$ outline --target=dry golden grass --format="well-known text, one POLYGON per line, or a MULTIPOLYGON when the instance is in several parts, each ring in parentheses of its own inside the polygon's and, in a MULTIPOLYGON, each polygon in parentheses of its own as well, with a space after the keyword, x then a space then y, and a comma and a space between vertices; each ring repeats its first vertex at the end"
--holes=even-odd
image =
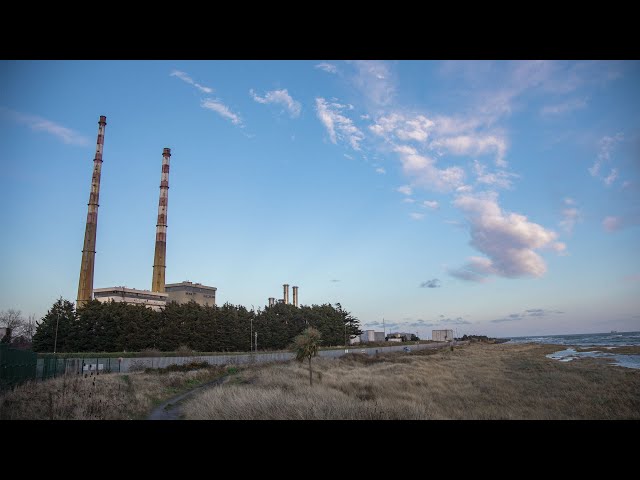
POLYGON ((87 377, 75 375, 71 375, 41 382, 28 382, 0 396, 0 420, 15 419, 58 419, 107 419, 111 420, 142 419, 158 403, 188 389, 220 375, 223 370, 216 368, 164 374, 153 373, 107 374, 87 377))
POLYGON ((566 363, 546 358, 545 354, 559 350, 563 347, 545 345, 476 344, 454 350, 423 351, 406 354, 385 354, 376 358, 352 356, 338 360, 314 358, 314 387, 309 387, 307 366, 293 362, 245 370, 225 385, 207 390, 186 402, 183 409, 187 419, 521 419, 640 419, 640 371, 607 365, 599 359, 584 359, 566 363))

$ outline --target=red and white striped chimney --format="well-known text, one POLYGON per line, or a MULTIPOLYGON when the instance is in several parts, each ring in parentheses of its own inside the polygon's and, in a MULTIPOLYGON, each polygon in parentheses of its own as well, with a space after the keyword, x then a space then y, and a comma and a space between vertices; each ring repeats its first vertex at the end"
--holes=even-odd
POLYGON ((76 306, 80 307, 91 301, 93 293, 93 288, 97 224, 101 171, 106 121, 106 116, 100 116, 96 150, 91 185, 86 224, 81 266, 76 306))
POLYGON ((160 188, 160 193, 158 211, 158 217, 156 231, 156 239, 152 283, 152 292, 165 292, 166 249, 167 219, 168 196, 169 182, 168 183, 171 152, 170 148, 164 148, 163 152, 162 169, 160 188))

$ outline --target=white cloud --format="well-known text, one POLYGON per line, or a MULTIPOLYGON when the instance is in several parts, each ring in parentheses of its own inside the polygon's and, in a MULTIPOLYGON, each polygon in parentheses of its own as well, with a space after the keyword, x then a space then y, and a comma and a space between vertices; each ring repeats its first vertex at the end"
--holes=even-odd
POLYGON ((323 63, 318 64, 314 67, 322 70, 328 73, 334 74, 337 73, 337 66, 333 64, 323 62, 323 63))
POLYGON ((410 213, 409 215, 412 219, 416 220, 420 220, 424 219, 424 216, 426 216, 422 213, 410 213))
POLYGON ((415 200, 413 198, 407 197, 408 198, 404 198, 403 201, 405 203, 415 203, 415 200))
POLYGON ((220 100, 207 98, 200 103, 203 108, 209 109, 217 113, 223 117, 229 119, 234 125, 238 125, 242 126, 242 121, 240 117, 236 114, 231 111, 227 106, 223 104, 220 100))
POLYGON ((357 73, 353 79, 354 85, 376 106, 384 106, 389 104, 395 95, 395 87, 390 68, 385 62, 368 60, 364 61, 354 61, 353 63, 357 69, 357 73))
POLYGON ((431 142, 430 147, 437 150, 444 150, 455 155, 481 155, 489 153, 496 153, 495 163, 498 167, 506 167, 507 163, 504 159, 507 147, 505 140, 494 135, 467 134, 451 137, 442 138, 431 142))
POLYGON ((579 109, 584 108, 588 105, 586 99, 573 99, 562 103, 551 105, 545 105, 541 110, 542 115, 558 115, 570 112, 579 109))
POLYGON ((440 191, 450 191, 463 184, 464 174, 464 170, 457 166, 440 169, 435 166, 436 161, 429 157, 419 154, 415 148, 404 145, 399 145, 394 148, 395 152, 400 154, 401 163, 404 173, 414 178, 414 183, 421 185, 440 191))
POLYGON ((397 188, 397 191, 405 195, 411 195, 412 193, 412 188, 408 185, 404 185, 397 188))
POLYGON ((24 124, 34 131, 39 132, 44 132, 53 135, 66 144, 71 145, 85 146, 90 144, 90 139, 71 129, 51 121, 38 116, 26 114, 11 110, 5 107, 0 107, 0 113, 18 123, 24 124))
POLYGON ((360 150, 360 143, 364 138, 362 132, 354 125, 352 120, 341 114, 341 110, 347 106, 336 103, 328 103, 324 98, 318 97, 316 101, 317 116, 326 128, 332 143, 336 144, 338 139, 345 141, 355 150, 360 150))
POLYGON ((564 201, 565 205, 576 205, 576 200, 570 197, 565 197, 564 201))
POLYGON ((621 132, 620 132, 613 136, 605 136, 600 139, 599 144, 599 150, 597 158, 593 165, 588 170, 593 177, 598 177, 601 166, 606 162, 610 162, 612 153, 616 145, 625 138, 621 132))
POLYGON ((380 167, 379 167, 375 169, 375 172, 379 174, 386 174, 386 170, 384 168, 380 167))
POLYGON ((371 131, 377 135, 387 138, 391 136, 401 140, 413 140, 419 142, 425 142, 430 134, 430 131, 434 125, 433 121, 422 115, 418 115, 410 117, 397 113, 391 113, 390 115, 381 117, 377 119, 376 123, 369 127, 371 131))
POLYGON ((170 73, 170 76, 175 76, 179 78, 185 82, 192 85, 202 92, 209 94, 213 93, 213 89, 209 87, 204 86, 197 83, 186 73, 178 70, 175 70, 170 73))
POLYGON ((301 104, 293 99, 288 93, 287 89, 275 90, 267 92, 264 97, 261 97, 255 93, 253 89, 251 89, 250 94, 256 102, 263 104, 280 104, 286 108, 292 118, 299 117, 301 110, 301 104))
POLYGON ((442 156, 446 153, 454 155, 494 155, 496 166, 505 168, 507 164, 505 158, 508 146, 505 136, 495 128, 488 132, 478 131, 483 125, 482 121, 475 117, 463 118, 440 116, 431 119, 422 115, 409 115, 397 112, 391 113, 378 117, 374 124, 368 127, 372 132, 392 144, 398 141, 413 141, 424 144, 431 139, 427 147, 442 156))
POLYGON ((438 208, 439 206, 439 202, 435 201, 429 201, 427 200, 422 203, 422 205, 426 208, 428 208, 434 210, 438 208))
POLYGON ((512 187, 511 178, 518 178, 519 176, 513 173, 502 170, 497 171, 493 173, 486 173, 486 166, 481 163, 477 160, 474 160, 474 171, 476 175, 476 181, 479 183, 488 185, 494 187, 498 187, 508 189, 512 187))
POLYGON ((610 173, 605 179, 604 177, 604 182, 606 186, 611 186, 613 182, 617 179, 618 175, 618 171, 616 168, 612 168, 614 169, 611 169, 610 173))
POLYGON ((343 155, 344 157, 349 159, 352 160, 353 160, 353 156, 352 156, 348 154, 344 153, 343 155))
MULTIPOLYGON (((498 204, 498 198, 496 192, 484 192, 486 193, 458 195, 453 204, 464 212, 470 227, 471 245, 488 257, 472 257, 467 265, 461 270, 473 273, 479 278, 495 275, 511 278, 526 276, 541 277, 546 271, 546 265, 543 259, 534 251, 543 248, 547 248, 562 254, 566 248, 564 244, 556 241, 556 233, 528 220, 526 216, 515 213, 504 212, 498 204)), ((460 275, 452 274, 461 278, 462 273, 457 271, 460 275)))

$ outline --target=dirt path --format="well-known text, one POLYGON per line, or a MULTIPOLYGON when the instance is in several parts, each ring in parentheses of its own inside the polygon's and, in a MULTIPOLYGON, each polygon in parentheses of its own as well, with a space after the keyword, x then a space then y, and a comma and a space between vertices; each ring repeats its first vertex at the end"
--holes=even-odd
POLYGON ((181 417, 181 409, 182 403, 186 398, 203 389, 209 387, 217 386, 223 383, 228 377, 225 376, 199 386, 193 389, 169 399, 161 404, 152 411, 147 418, 147 420, 179 420, 181 417))

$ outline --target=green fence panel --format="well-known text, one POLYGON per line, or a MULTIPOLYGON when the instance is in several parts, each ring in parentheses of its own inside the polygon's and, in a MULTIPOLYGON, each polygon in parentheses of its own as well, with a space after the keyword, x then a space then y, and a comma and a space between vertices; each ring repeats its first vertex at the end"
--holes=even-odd
POLYGON ((27 350, 21 350, 10 348, 9 344, 0 344, 0 389, 9 388, 31 379, 35 379, 36 373, 37 356, 35 352, 27 350))

